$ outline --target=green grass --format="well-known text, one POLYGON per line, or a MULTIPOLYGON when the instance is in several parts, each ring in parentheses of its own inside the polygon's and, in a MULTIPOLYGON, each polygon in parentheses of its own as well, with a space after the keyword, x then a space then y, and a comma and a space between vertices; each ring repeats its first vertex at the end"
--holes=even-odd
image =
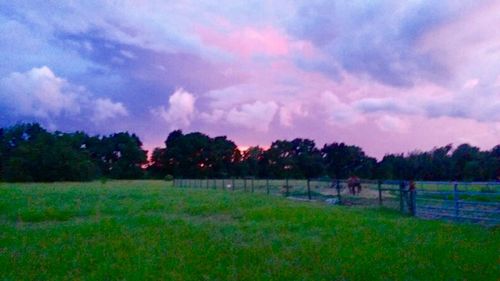
POLYGON ((354 208, 295 202, 276 196, 216 190, 174 188, 161 181, 109 181, 104 185, 100 183, 0 184, 0 280, 338 280, 498 280, 500 273, 500 229, 471 225, 456 225, 439 221, 427 221, 401 216, 397 212, 381 209, 354 208))

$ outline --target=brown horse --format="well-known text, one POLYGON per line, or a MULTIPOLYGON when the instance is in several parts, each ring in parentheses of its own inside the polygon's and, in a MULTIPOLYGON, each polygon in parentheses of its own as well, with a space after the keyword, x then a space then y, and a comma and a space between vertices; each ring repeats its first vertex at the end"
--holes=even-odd
POLYGON ((352 176, 347 179, 347 185, 351 194, 354 195, 359 194, 361 191, 361 181, 359 177, 355 176, 352 176))

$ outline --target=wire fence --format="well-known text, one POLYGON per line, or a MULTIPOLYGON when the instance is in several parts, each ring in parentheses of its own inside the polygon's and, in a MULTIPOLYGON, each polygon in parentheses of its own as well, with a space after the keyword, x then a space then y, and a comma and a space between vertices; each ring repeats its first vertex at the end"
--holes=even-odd
POLYGON ((372 207, 377 206, 397 210, 404 214, 430 219, 444 219, 456 221, 464 221, 477 222, 496 225, 500 223, 500 182, 432 182, 418 181, 414 182, 389 180, 361 180, 359 189, 350 187, 347 179, 317 179, 307 180, 285 179, 260 179, 250 178, 234 179, 174 179, 174 186, 184 188, 194 188, 219 189, 228 191, 262 193, 270 195, 283 196, 295 200, 306 200, 323 202, 327 204, 372 207))

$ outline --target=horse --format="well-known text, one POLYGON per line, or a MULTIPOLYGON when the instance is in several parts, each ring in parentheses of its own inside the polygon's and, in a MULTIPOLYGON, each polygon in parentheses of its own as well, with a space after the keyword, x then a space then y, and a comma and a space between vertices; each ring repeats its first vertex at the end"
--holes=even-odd
POLYGON ((347 179, 347 185, 351 194, 354 195, 359 194, 361 191, 361 181, 359 177, 355 176, 352 176, 347 179))

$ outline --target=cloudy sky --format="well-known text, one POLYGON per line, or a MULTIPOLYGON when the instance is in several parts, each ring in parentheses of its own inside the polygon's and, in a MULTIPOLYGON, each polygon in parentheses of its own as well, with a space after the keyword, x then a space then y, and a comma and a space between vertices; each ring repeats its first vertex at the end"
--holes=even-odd
POLYGON ((226 135, 240 146, 259 145, 268 146, 272 140, 299 137, 313 138, 319 146, 327 142, 344 142, 361 146, 369 155, 380 157, 389 152, 404 152, 466 142, 488 149, 500 141, 500 1, 356 1, 300 1, 217 0, 219 1, 0 1, 0 126, 5 127, 21 121, 38 121, 49 129, 67 131, 84 130, 95 135, 127 130, 137 133, 148 148, 160 146, 170 131, 179 128, 186 132, 201 131, 213 136, 226 135))

